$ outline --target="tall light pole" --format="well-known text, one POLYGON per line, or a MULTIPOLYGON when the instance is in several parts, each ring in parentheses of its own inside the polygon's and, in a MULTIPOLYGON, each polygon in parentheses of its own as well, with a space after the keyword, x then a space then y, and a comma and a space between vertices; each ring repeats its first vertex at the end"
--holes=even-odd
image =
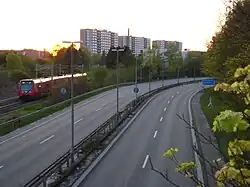
POLYGON ((74 97, 73 80, 74 76, 73 65, 73 45, 76 43, 83 43, 80 41, 64 41, 61 43, 66 43, 71 44, 71 58, 70 62, 71 76, 71 134, 72 132, 71 141, 71 160, 73 164, 74 161, 74 97))
POLYGON ((136 60, 136 64, 135 73, 135 82, 136 94, 136 98, 137 100, 138 92, 138 86, 137 82, 138 72, 137 57, 135 55, 136 60))
POLYGON ((150 56, 150 60, 149 73, 149 93, 151 90, 151 72, 152 58, 152 53, 150 56))
POLYGON ((164 68, 166 59, 165 58, 164 52, 163 50, 162 61, 162 88, 164 85, 164 68))
POLYGON ((124 48, 120 48, 118 47, 114 49, 112 49, 112 52, 116 52, 117 54, 116 70, 116 76, 117 80, 116 84, 117 94, 117 114, 119 111, 119 65, 118 67, 119 63, 119 52, 123 52, 124 50, 124 48))
POLYGON ((179 68, 177 68, 178 81, 179 84, 179 68))

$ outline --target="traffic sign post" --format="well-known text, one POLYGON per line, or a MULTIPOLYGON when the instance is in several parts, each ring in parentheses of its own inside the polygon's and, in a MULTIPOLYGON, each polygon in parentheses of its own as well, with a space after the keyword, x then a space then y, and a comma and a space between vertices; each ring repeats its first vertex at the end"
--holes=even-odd
POLYGON ((133 89, 134 93, 138 93, 139 92, 139 88, 137 87, 136 87, 133 89))
POLYGON ((62 99, 66 99, 65 98, 67 92, 65 88, 61 88, 60 91, 62 99))
POLYGON ((213 79, 205 79, 207 80, 203 80, 202 83, 202 84, 204 88, 215 86, 215 80, 213 79))
POLYGON ((215 80, 213 79, 206 79, 208 80, 203 80, 202 83, 204 86, 214 86, 215 84, 215 80))

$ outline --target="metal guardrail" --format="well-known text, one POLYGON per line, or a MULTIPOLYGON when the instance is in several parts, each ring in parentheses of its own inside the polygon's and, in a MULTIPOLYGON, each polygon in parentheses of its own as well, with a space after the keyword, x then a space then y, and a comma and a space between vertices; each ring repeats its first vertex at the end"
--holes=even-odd
MULTIPOLYGON (((35 121, 39 120, 39 113, 46 111, 53 110, 53 109, 61 106, 67 103, 70 103, 70 99, 68 99, 64 101, 58 103, 44 108, 35 112, 30 113, 13 119, 0 123, 0 137, 1 135, 1 131, 4 135, 6 133, 4 132, 9 132, 14 130, 24 125, 21 124, 22 122, 27 123, 31 123, 35 121)), ((115 85, 110 85, 108 86, 96 89, 92 91, 79 95, 75 97, 74 98, 75 101, 85 96, 96 93, 97 92, 103 91, 107 89, 114 88, 117 86, 115 85)), ((133 82, 126 82, 124 83, 120 83, 120 86, 128 85, 132 85, 135 83, 133 82)))
MULTIPOLYGON (((136 100, 131 101, 124 109, 114 115, 106 121, 100 126, 80 142, 74 146, 74 163, 71 162, 71 157, 70 150, 67 152, 39 174, 25 185, 25 187, 44 187, 57 186, 63 181, 65 177, 69 176, 79 164, 83 162, 94 150, 98 148, 111 133, 116 130, 123 121, 131 114, 139 108, 139 106, 155 94, 167 89, 186 84, 196 83, 202 80, 194 80, 192 81, 184 82, 170 85, 156 89, 139 96, 136 100)), ((84 169, 86 170, 91 163, 91 160, 84 169)), ((95 159, 98 155, 95 155, 95 159)))

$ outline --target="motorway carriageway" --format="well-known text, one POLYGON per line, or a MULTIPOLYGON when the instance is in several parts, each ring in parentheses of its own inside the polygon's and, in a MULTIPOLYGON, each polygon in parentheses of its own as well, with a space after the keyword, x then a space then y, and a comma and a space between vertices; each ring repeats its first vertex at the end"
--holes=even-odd
POLYGON ((163 172, 168 171, 168 177, 177 184, 182 187, 194 187, 196 186, 191 180, 174 171, 176 166, 172 161, 163 158, 163 154, 170 148, 177 148, 180 150, 176 155, 178 161, 194 161, 194 152, 192 148, 192 144, 191 131, 187 127, 184 121, 178 118, 177 114, 184 115, 185 119, 189 121, 188 100, 196 91, 201 89, 200 85, 196 84, 191 84, 173 88, 162 93, 151 101, 147 106, 132 123, 125 133, 121 137, 112 147, 107 154, 80 184, 79 187, 153 187, 170 187, 174 186, 168 182, 161 176, 150 169, 149 158, 150 155, 154 167, 163 172))
MULTIPOLYGON (((20 129, 0 138, 0 181, 1 187, 15 187, 23 185, 34 177, 40 172, 47 167, 59 157, 69 150, 71 145, 71 116, 70 109, 68 108, 40 120, 32 124, 20 129)), ((99 126, 116 112, 116 90, 114 89, 100 94, 75 105, 75 145, 99 126)), ((136 97, 133 91, 134 86, 127 86, 119 89, 120 96, 119 99, 120 108, 123 107, 136 97)), ((148 91, 148 83, 138 84, 140 91, 139 95, 148 91)), ((162 81, 151 82, 151 89, 161 87, 162 81)), ((177 80, 165 80, 165 85, 173 84, 177 83, 177 80)), ((189 81, 194 79, 190 78, 188 79, 180 79, 180 82, 189 81)))

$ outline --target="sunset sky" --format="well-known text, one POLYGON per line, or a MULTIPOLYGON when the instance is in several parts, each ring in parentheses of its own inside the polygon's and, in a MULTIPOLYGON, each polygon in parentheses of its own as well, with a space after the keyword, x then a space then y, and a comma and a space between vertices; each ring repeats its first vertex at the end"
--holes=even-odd
POLYGON ((114 0, 23 0, 1 0, 1 8, 0 15, 1 19, 0 40, 0 49, 21 49, 25 48, 44 49, 42 48, 52 49, 55 44, 59 43, 63 40, 79 40, 79 30, 82 28, 90 28, 105 29, 117 32, 121 35, 127 34, 127 28, 130 28, 132 36, 142 36, 151 38, 153 40, 159 39, 183 41, 183 47, 195 50, 206 50, 206 41, 210 40, 216 29, 218 23, 219 15, 223 10, 223 5, 222 0, 128 0, 124 1, 114 0))

